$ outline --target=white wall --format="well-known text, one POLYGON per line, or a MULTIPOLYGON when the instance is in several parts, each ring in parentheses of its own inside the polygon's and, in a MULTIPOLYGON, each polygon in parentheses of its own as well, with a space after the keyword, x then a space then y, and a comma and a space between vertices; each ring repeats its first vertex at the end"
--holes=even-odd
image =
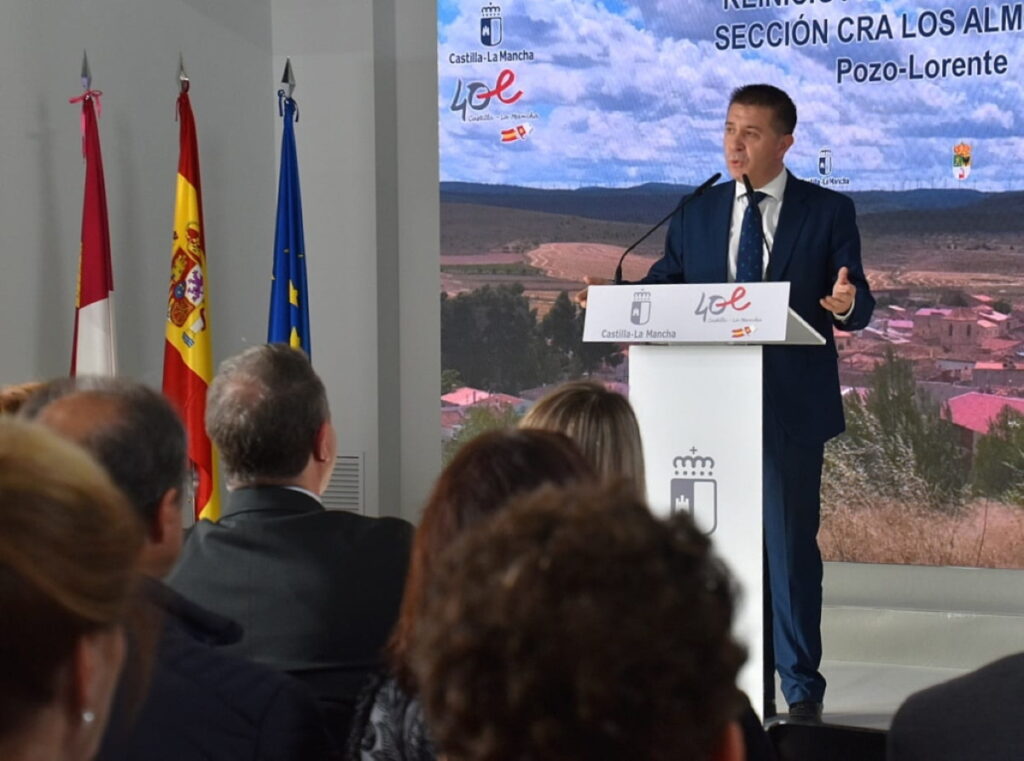
POLYGON ((65 374, 69 366, 83 187, 79 109, 67 99, 80 93, 79 72, 83 48, 88 48, 94 87, 104 92, 100 126, 111 226, 120 365, 124 374, 160 385, 178 140, 175 107, 178 52, 184 53, 198 129, 204 195, 213 336, 218 359, 264 337, 275 192, 273 133, 274 100, 269 0, 165 0, 143 4, 132 0, 84 0, 74 3, 4 0, 0 21, 0 203, 0 358, 0 384, 65 374))
POLYGON ((274 67, 278 79, 289 56, 297 82, 295 96, 302 114, 297 130, 311 299, 314 363, 328 386, 341 450, 365 452, 367 509, 373 514, 402 515, 413 520, 439 465, 439 321, 438 288, 439 218, 436 100, 436 4, 413 0, 272 0, 274 67))
POLYGON ((297 127, 309 272, 314 363, 327 385, 343 451, 365 452, 367 512, 413 517, 438 467, 439 311, 437 301, 438 205, 436 131, 436 4, 411 0, 86 0, 74 3, 4 0, 0 15, 0 274, 0 385, 65 374, 69 365, 83 185, 78 109, 66 101, 80 91, 78 75, 83 47, 88 49, 96 88, 104 91, 101 127, 112 240, 121 373, 160 386, 177 147, 174 113, 178 52, 183 52, 192 87, 201 155, 215 361, 265 339, 280 132, 276 95, 286 55, 293 58, 301 117, 297 127))

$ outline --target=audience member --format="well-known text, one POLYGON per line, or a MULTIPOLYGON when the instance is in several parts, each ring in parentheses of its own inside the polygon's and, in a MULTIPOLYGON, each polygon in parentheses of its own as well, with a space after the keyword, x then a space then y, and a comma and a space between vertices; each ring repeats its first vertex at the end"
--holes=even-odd
POLYGON ((324 710, 335 739, 344 743, 354 703, 369 675, 382 666, 384 645, 396 619, 408 562, 412 526, 397 518, 371 518, 348 512, 325 510, 320 500, 335 466, 336 442, 324 386, 304 354, 283 344, 255 346, 223 363, 208 392, 206 425, 211 439, 220 451, 230 493, 218 522, 203 520, 194 527, 168 583, 183 595, 242 624, 243 638, 227 649, 297 677, 312 688, 324 710))
POLYGON ((382 678, 368 691, 356 716, 347 757, 367 761, 428 761, 436 757, 424 728, 418 698, 418 683, 409 666, 409 652, 414 643, 424 590, 430 582, 438 556, 460 533, 498 511, 508 499, 547 484, 567 484, 595 479, 593 471, 569 440, 560 434, 542 431, 512 431, 486 432, 463 446, 440 476, 426 504, 414 541, 409 575, 405 588, 399 621, 390 640, 391 674, 382 678))
POLYGON ((643 451, 639 429, 632 407, 625 397, 594 381, 574 381, 562 385, 538 401, 524 416, 518 427, 556 431, 565 434, 576 443, 580 450, 604 479, 626 479, 634 486, 640 499, 645 498, 645 477, 643 451))
POLYGON ((743 741, 736 721, 742 702, 734 681, 745 655, 731 636, 733 605, 730 578, 686 513, 662 522, 655 518, 627 485, 616 487, 547 488, 510 503, 498 516, 459 537, 439 560, 425 595, 410 655, 427 722, 440 753, 459 761, 720 761, 743 758, 743 741))
POLYGON ((1024 653, 1019 653, 998 660, 970 673, 911 695, 899 709, 894 718, 888 736, 888 758, 895 761, 1018 761, 1024 754, 1024 724, 1020 721, 1024 714, 1024 653))
POLYGON ((28 382, 20 384, 7 386, 0 388, 0 415, 12 415, 16 414, 29 397, 44 384, 40 382, 28 382))
POLYGON ((161 582, 179 556, 182 539, 182 501, 186 478, 186 436, 178 416, 162 394, 134 382, 105 378, 56 380, 39 394, 48 403, 31 411, 45 425, 82 445, 103 465, 130 502, 146 531, 140 565, 146 577, 141 591, 147 604, 163 621, 146 698, 139 708, 129 705, 123 689, 98 757, 103 760, 200 761, 213 758, 288 761, 314 761, 328 757, 329 744, 315 699, 304 686, 273 670, 229 655, 212 646, 234 643, 242 636, 238 624, 195 605, 161 582))
MULTIPOLYGON (((633 486, 639 499, 645 500, 645 471, 642 444, 638 424, 631 405, 625 397, 593 381, 574 381, 562 385, 538 401, 521 420, 520 427, 558 431, 570 437, 605 480, 624 479, 633 486)), ((749 761, 770 761, 775 758, 775 752, 760 720, 744 694, 744 710, 739 714, 749 761)))
POLYGON ((0 630, 0 755, 5 761, 84 761, 93 758, 108 718, 110 705, 125 655, 124 625, 134 587, 135 567, 143 535, 139 524, 122 497, 99 467, 82 451, 41 428, 17 421, 0 422, 0 606, 4 620, 0 630))

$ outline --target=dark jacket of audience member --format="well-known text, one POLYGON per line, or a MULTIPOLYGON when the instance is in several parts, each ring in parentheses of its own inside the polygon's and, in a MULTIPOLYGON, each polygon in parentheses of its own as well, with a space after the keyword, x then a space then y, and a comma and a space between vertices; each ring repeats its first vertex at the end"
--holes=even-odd
POLYGON ((221 652, 216 647, 236 642, 242 635, 238 624, 196 606, 166 586, 150 578, 144 588, 145 599, 165 616, 146 700, 139 709, 119 703, 97 760, 181 761, 206 759, 260 761, 312 761, 331 757, 328 737, 313 695, 299 683, 268 668, 221 652))
POLYGON ((432 761, 436 756, 426 731, 417 697, 417 683, 408 666, 408 653, 413 641, 425 587, 429 584, 438 555, 463 531, 497 512, 508 499, 547 484, 559 485, 594 480, 595 474, 573 444, 563 435, 544 431, 510 431, 485 433, 463 446, 441 474, 427 502, 414 540, 410 570, 402 602, 401 615, 390 641, 391 673, 380 676, 364 696, 355 718, 346 756, 365 761, 432 761))
POLYGON ((744 755, 737 718, 742 704, 735 680, 746 655, 732 637, 733 597, 731 577, 711 552, 710 543, 684 511, 663 522, 655 518, 627 483, 614 488, 587 486, 542 489, 509 503, 499 514, 462 534, 438 560, 424 599, 409 658, 427 723, 440 755, 462 761, 520 761, 527 758, 584 761, 739 761, 744 755))
POLYGON ((372 673, 383 666, 383 649, 396 619, 407 567, 412 528, 406 521, 325 510, 318 498, 328 486, 336 456, 336 440, 323 384, 303 353, 280 344, 257 346, 223 363, 208 392, 207 431, 219 450, 230 490, 220 520, 197 523, 167 583, 190 599, 241 624, 244 634, 239 643, 224 648, 294 676, 313 690, 339 745, 344 742, 357 696, 372 673))
POLYGON ((324 721, 308 688, 267 667, 225 654, 218 647, 238 641, 242 634, 239 624, 200 608, 159 581, 169 570, 181 548, 182 493, 186 472, 186 437, 180 421, 165 397, 139 384, 120 379, 83 378, 54 381, 23 412, 82 445, 96 457, 130 501, 147 532, 139 564, 146 577, 142 590, 145 612, 159 627, 147 692, 140 704, 129 685, 123 684, 98 758, 102 761, 204 761, 208 759, 259 761, 318 761, 328 757, 330 749, 324 721))
POLYGON ((893 761, 1019 761, 1024 755, 1024 653, 1018 653, 998 660, 970 673, 924 690, 909 697, 895 715, 888 736, 888 758, 893 761))

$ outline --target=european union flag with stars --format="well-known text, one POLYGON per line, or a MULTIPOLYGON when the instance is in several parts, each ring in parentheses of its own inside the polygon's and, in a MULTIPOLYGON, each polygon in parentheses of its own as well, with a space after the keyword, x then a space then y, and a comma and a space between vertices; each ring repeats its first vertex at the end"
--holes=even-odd
POLYGON ((307 281, 300 186, 294 129, 297 113, 295 101, 281 90, 278 94, 284 118, 274 251, 274 261, 269 314, 268 343, 286 343, 311 355, 307 281))

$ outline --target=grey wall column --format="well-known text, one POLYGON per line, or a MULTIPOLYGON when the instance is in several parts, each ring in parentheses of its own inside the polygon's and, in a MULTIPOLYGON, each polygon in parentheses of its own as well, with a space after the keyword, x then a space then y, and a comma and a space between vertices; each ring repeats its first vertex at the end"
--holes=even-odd
POLYGON ((377 241, 378 393, 378 412, 380 443, 380 514, 399 514, 414 521, 440 463, 439 394, 440 380, 439 275, 439 210, 436 96, 436 3, 419 0, 379 0, 374 3, 377 241))

